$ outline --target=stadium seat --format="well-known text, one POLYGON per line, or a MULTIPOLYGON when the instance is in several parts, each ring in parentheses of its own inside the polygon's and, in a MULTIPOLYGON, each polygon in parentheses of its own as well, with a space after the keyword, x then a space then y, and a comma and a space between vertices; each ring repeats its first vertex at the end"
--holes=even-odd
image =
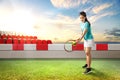
POLYGON ((31 44, 31 40, 26 40, 26 44, 31 44))
POLYGON ((12 39, 7 39, 6 42, 6 44, 12 44, 12 39))
POLYGON ((37 39, 37 36, 34 36, 33 39, 37 39))
POLYGON ((31 36, 28 36, 28 39, 31 39, 31 36))
POLYGON ((47 44, 47 41, 46 40, 42 40, 42 44, 47 44))
POLYGON ((20 44, 24 44, 25 42, 24 38, 23 40, 22 38, 20 41, 20 44))
POLYGON ((48 50, 48 45, 46 40, 37 40, 36 49, 39 50, 48 50))
POLYGON ((12 39, 17 39, 17 36, 16 35, 12 35, 12 39))
POLYGON ((21 38, 20 35, 15 36, 18 38, 16 39, 20 39, 21 38))
POLYGON ((24 39, 26 37, 22 35, 21 38, 22 39, 24 39))
POLYGON ((32 44, 36 44, 37 42, 37 40, 35 39, 31 41, 32 44))
POLYGON ((37 44, 42 44, 42 40, 37 40, 37 44))
POLYGON ((5 43, 4 39, 0 39, 0 44, 4 44, 5 43))
POLYGON ((47 44, 52 44, 52 41, 51 40, 47 40, 47 44))
POLYGON ((25 39, 28 40, 29 38, 29 36, 25 36, 25 39))
POLYGON ((7 37, 4 33, 3 35, 1 35, 2 40, 3 39, 7 39, 7 37))
POLYGON ((11 39, 13 38, 9 35, 8 34, 7 39, 11 39))
POLYGON ((18 39, 13 39, 13 44, 19 44, 19 43, 18 39))
POLYGON ((30 36, 30 39, 33 39, 33 36, 30 36))

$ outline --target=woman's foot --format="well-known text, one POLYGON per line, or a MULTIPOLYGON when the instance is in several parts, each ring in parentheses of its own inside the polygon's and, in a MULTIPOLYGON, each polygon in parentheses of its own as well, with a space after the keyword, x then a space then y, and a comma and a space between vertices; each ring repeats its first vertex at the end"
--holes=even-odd
POLYGON ((86 63, 83 67, 82 65, 82 68, 87 68, 88 65, 86 63))
POLYGON ((91 72, 91 68, 86 68, 85 72, 82 73, 84 74, 89 74, 91 72))

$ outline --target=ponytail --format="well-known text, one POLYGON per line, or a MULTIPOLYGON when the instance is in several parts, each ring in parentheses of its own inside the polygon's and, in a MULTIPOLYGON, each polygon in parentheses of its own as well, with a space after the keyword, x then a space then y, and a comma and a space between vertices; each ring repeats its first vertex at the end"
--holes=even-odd
POLYGON ((88 25, 92 25, 90 23, 87 18, 85 18, 85 22, 88 22, 90 24, 88 25))

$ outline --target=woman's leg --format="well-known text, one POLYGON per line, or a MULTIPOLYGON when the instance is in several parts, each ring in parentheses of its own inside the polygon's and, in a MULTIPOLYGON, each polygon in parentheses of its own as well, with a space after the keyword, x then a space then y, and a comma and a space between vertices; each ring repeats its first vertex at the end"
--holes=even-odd
MULTIPOLYGON (((86 55, 86 47, 84 47, 84 51, 86 55)), ((87 63, 87 57, 86 59, 86 65, 87 63)))
MULTIPOLYGON (((88 64, 87 66, 87 57, 86 59, 86 63, 83 67, 82 65, 82 68, 87 68, 88 64)), ((84 47, 84 52, 86 52, 86 47, 84 47)))
POLYGON ((90 68, 91 66, 91 47, 87 47, 85 48, 86 58, 87 68, 90 68))
POLYGON ((86 63, 84 67, 83 65, 83 68, 87 68, 86 69, 84 73, 85 74, 87 74, 91 72, 91 47, 88 47, 84 48, 86 56, 86 63))

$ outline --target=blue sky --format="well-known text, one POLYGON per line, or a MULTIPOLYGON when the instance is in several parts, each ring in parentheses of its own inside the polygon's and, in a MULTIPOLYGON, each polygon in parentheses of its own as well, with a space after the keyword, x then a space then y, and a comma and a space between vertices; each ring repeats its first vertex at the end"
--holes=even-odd
POLYGON ((120 10, 119 6, 120 0, 0 0, 0 12, 1 10, 0 16, 3 19, 0 19, 0 28, 1 30, 12 31, 22 32, 26 32, 26 34, 33 34, 38 35, 40 39, 50 39, 56 42, 63 42, 69 39, 75 39, 79 37, 81 32, 79 24, 80 23, 79 16, 79 12, 81 11, 85 11, 87 14, 87 16, 92 25, 91 27, 92 27, 93 34, 95 38, 95 41, 111 41, 120 42, 120 34, 118 31, 116 34, 115 30, 120 30, 120 10), (24 27, 25 26, 31 30, 27 32, 22 30, 20 31, 20 29, 19 24, 24 27), (17 17, 15 16, 21 16, 19 17, 15 18, 17 17), (13 23, 16 21, 16 24, 13 23), (4 17, 7 16, 9 17, 4 17), (115 29, 114 31, 112 30, 115 29), (4 28, 3 26, 4 24, 4 28), (14 28, 13 26, 14 24, 14 28), (116 35, 117 33, 117 37, 116 35))

